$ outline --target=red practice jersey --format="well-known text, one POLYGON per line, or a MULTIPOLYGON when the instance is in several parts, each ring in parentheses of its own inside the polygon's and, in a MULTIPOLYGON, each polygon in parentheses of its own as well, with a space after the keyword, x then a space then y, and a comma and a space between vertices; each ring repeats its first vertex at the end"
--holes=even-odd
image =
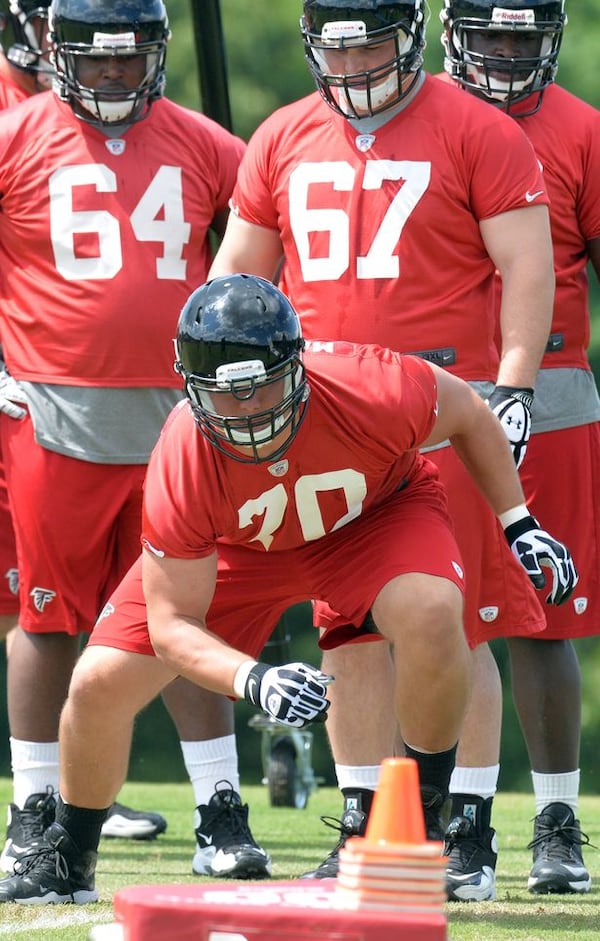
POLYGON ((590 318, 588 291, 586 242, 600 236, 600 112, 557 85, 552 85, 545 91, 540 112, 517 121, 530 140, 541 163, 550 199, 550 212, 556 275, 556 289, 554 313, 551 333, 559 337, 558 348, 546 354, 541 368, 576 367, 589 369, 586 351, 590 340, 590 318))
POLYGON ((372 134, 359 134, 346 119, 334 113, 316 93, 277 111, 255 132, 241 167, 231 206, 244 220, 280 231, 286 259, 281 285, 301 315, 305 336, 370 342, 407 352, 449 348, 448 358, 436 361, 467 380, 495 380, 499 361, 494 342, 493 278, 495 272, 480 235, 479 221, 528 205, 546 203, 545 186, 532 148, 519 126, 505 115, 429 75, 414 101, 372 134))
POLYGON ((29 93, 27 92, 13 80, 7 68, 0 69, 0 110, 4 111, 16 104, 18 104, 30 97, 29 93))
POLYGON ((15 379, 78 386, 131 387, 179 387, 180 379, 173 371, 172 341, 179 312, 192 289, 205 280, 210 260, 208 229, 216 213, 226 208, 244 143, 204 116, 163 99, 153 104, 150 116, 129 128, 122 139, 111 139, 95 127, 76 118, 70 106, 47 91, 0 115, 0 303, 5 360, 15 379), (104 299, 109 284, 111 301, 104 299))
POLYGON ((219 542, 261 551, 293 550, 336 530, 378 506, 404 486, 417 487, 420 480, 436 476, 431 464, 418 453, 418 446, 430 433, 435 420, 437 398, 435 378, 429 365, 414 357, 403 357, 382 348, 337 343, 325 344, 304 354, 310 390, 305 420, 283 457, 271 463, 242 464, 216 450, 197 429, 188 402, 183 402, 171 413, 151 458, 146 479, 142 544, 151 550, 174 558, 196 558, 211 554, 219 542))

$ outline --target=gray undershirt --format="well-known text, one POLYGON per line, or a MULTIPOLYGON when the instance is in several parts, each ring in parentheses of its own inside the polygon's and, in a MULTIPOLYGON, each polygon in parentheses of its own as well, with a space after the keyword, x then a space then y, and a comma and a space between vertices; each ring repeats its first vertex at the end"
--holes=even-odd
POLYGON ((76 387, 40 384, 21 381, 21 385, 27 395, 37 443, 44 448, 77 459, 94 463, 113 464, 146 464, 165 420, 172 408, 183 396, 182 390, 162 388, 132 388, 76 387))

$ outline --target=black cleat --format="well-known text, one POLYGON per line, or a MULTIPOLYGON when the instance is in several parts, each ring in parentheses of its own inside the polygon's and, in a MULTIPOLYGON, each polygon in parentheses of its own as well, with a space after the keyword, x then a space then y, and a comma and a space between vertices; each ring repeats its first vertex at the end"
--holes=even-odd
POLYGON ((546 806, 541 813, 534 818, 534 836, 527 848, 533 850, 533 864, 528 881, 528 891, 537 894, 560 893, 588 893, 591 888, 591 877, 583 862, 581 846, 589 844, 589 838, 580 832, 580 822, 575 819, 573 811, 565 803, 555 802, 546 806))
POLYGON ((314 879, 337 878, 339 866, 339 853, 349 838, 355 836, 364 836, 367 823, 367 815, 358 809, 347 809, 339 821, 337 818, 325 816, 321 817, 322 823, 340 832, 340 837, 334 848, 317 868, 301 875, 300 879, 314 879))
POLYGON ((242 805, 240 796, 227 781, 219 781, 216 786, 214 794, 207 805, 199 805, 196 809, 196 851, 193 858, 192 869, 195 874, 240 879, 258 879, 269 878, 271 874, 271 858, 258 844, 253 837, 248 824, 248 804, 242 805))
POLYGON ((432 786, 424 786, 420 788, 422 807, 423 807, 426 836, 427 841, 438 841, 443 842, 445 838, 445 825, 443 817, 447 801, 447 796, 443 794, 440 790, 432 786))
POLYGON ((109 810, 108 815, 102 827, 101 836, 107 838, 118 838, 138 840, 151 840, 167 830, 167 822, 160 814, 153 812, 137 811, 118 803, 114 803, 109 810))
POLYGON ((11 803, 8 809, 6 840, 0 859, 0 866, 5 872, 10 873, 14 872, 15 862, 41 840, 45 831, 55 818, 56 804, 53 788, 48 786, 46 793, 38 793, 30 795, 27 799, 23 810, 11 803))
POLYGON ((489 826, 481 833, 468 816, 457 816, 452 818, 446 831, 443 856, 447 857, 446 879, 447 898, 452 901, 484 901, 496 899, 496 879, 495 872, 497 857, 497 847, 495 830, 489 826))
POLYGON ((98 900, 94 877, 97 854, 92 851, 82 853, 61 825, 54 821, 45 833, 42 839, 17 860, 13 875, 0 880, 0 903, 13 902, 24 905, 38 905, 64 903, 87 904, 98 900))

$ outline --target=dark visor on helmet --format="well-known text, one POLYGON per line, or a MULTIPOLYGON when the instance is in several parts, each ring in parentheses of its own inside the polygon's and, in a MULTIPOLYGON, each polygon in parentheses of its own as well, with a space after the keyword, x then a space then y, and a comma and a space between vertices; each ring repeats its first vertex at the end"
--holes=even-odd
POLYGON ((340 21, 350 21, 354 20, 364 22, 368 33, 383 29, 391 29, 401 20, 411 22, 414 16, 414 6, 407 4, 396 4, 380 7, 377 11, 361 9, 354 7, 337 7, 327 8, 319 7, 306 12, 305 20, 311 34, 321 35, 325 24, 340 21))
MULTIPOLYGON (((72 46, 80 46, 88 48, 94 43, 94 48, 102 51, 102 36, 117 35, 132 35, 136 45, 147 43, 154 43, 164 40, 164 24, 159 22, 142 24, 112 23, 87 23, 70 20, 59 22, 58 27, 60 37, 62 24, 68 22, 68 36, 67 45, 72 46)), ((107 45, 107 51, 119 51, 110 41, 107 45)), ((123 52, 128 51, 123 46, 123 52)))

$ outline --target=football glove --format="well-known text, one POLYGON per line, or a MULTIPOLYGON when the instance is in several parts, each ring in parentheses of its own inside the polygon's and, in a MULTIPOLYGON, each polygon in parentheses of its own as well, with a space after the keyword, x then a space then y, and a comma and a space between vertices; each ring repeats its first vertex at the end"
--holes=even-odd
POLYGON ((542 570, 542 566, 550 568, 553 578, 552 590, 546 598, 548 604, 560 605, 569 598, 578 582, 578 574, 568 548, 539 527, 537 520, 530 515, 506 527, 504 531, 513 553, 525 570, 536 588, 541 589, 546 585, 546 577, 542 570))
POLYGON ((524 459, 531 431, 531 409, 533 404, 534 390, 530 388, 520 388, 505 386, 496 386, 487 403, 499 420, 508 439, 517 469, 521 466, 524 459))
POLYGON ((305 663, 292 663, 275 667, 257 661, 250 671, 246 681, 244 695, 246 700, 284 725, 297 728, 301 728, 311 722, 324 722, 330 703, 326 697, 326 685, 333 679, 317 669, 305 663))
POLYGON ((13 378, 4 364, 0 371, 0 410, 13 419, 21 419, 27 414, 25 409, 21 407, 21 404, 27 404, 27 398, 24 392, 17 382, 13 378))

